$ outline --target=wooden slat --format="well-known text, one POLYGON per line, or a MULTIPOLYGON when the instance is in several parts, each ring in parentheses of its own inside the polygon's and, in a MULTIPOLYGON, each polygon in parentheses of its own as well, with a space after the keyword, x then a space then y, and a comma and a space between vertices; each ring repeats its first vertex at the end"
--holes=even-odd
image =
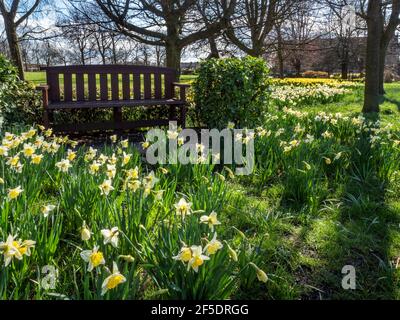
POLYGON ((147 73, 148 74, 144 74, 144 99, 147 100, 151 99, 152 97, 152 93, 151 78, 151 74, 147 73))
POLYGON ((89 73, 88 76, 88 81, 89 97, 89 101, 96 101, 97 99, 96 79, 96 74, 94 73, 89 73))
POLYGON ((160 73, 156 73, 158 74, 154 74, 154 79, 155 95, 155 99, 161 99, 162 97, 162 82, 161 84, 162 78, 160 73))
POLYGON ((64 101, 68 102, 72 101, 72 74, 70 73, 65 73, 64 76, 64 101))
POLYGON ((130 75, 126 73, 125 72, 122 76, 123 95, 123 97, 124 100, 129 100, 130 98, 130 75))
POLYGON ((111 94, 112 100, 119 100, 119 74, 115 73, 112 73, 111 76, 111 90, 112 96, 111 94))
POLYGON ((85 93, 84 78, 84 74, 76 74, 76 89, 77 101, 85 101, 85 93))
POLYGON ((74 74, 79 73, 93 73, 97 74, 106 73, 110 74, 113 73, 121 73, 119 74, 128 73, 133 74, 138 73, 143 74, 148 73, 155 74, 153 73, 170 74, 175 74, 175 70, 171 68, 148 66, 124 65, 82 65, 78 66, 66 66, 46 67, 41 69, 47 71, 47 72, 63 74, 61 73, 70 73, 74 74))
POLYGON ((159 106, 168 105, 181 106, 187 103, 183 101, 178 101, 173 99, 165 100, 166 99, 156 100, 152 99, 150 100, 129 100, 107 101, 100 101, 68 102, 63 102, 53 103, 49 104, 48 109, 56 110, 69 109, 85 109, 104 108, 125 107, 148 106, 159 106))
POLYGON ((59 78, 59 74, 57 73, 51 73, 47 72, 47 80, 50 87, 49 95, 49 100, 52 102, 59 102, 60 100, 60 91, 59 78))
POLYGON ((79 132, 83 131, 86 132, 90 131, 99 130, 103 131, 106 130, 126 130, 138 128, 160 126, 169 126, 169 120, 165 120, 161 119, 162 120, 142 120, 131 122, 124 122, 116 123, 112 121, 110 122, 85 123, 83 124, 64 124, 56 125, 52 127, 55 132, 79 132))
POLYGON ((166 99, 170 99, 173 98, 174 95, 173 90, 173 85, 171 85, 175 82, 175 78, 174 74, 165 74, 164 80, 165 90, 165 97, 166 99))
POLYGON ((136 100, 140 100, 141 98, 141 79, 140 74, 134 74, 133 78, 134 94, 134 99, 136 100))
POLYGON ((100 97, 102 101, 107 101, 108 99, 108 81, 107 74, 100 74, 100 97))

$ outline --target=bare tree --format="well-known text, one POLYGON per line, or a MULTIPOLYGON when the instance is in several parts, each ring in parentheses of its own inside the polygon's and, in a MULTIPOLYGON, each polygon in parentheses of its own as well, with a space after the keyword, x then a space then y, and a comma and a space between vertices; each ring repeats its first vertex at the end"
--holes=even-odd
POLYGON ((0 12, 3 18, 4 23, 6 32, 7 40, 9 48, 10 55, 13 62, 17 67, 20 78, 24 80, 24 72, 23 63, 19 41, 18 33, 18 29, 21 25, 27 21, 29 17, 33 15, 45 1, 43 0, 0 0, 0 12))
POLYGON ((261 56, 265 51, 266 41, 268 36, 273 30, 275 25, 280 23, 284 19, 290 16, 293 12, 296 2, 292 0, 238 0, 238 4, 232 19, 226 32, 227 35, 230 40, 234 44, 246 54, 257 57, 261 56))
POLYGON ((209 17, 209 24, 201 23, 201 17, 197 10, 197 0, 92 0, 90 3, 100 9, 104 13, 103 17, 96 16, 88 17, 95 22, 106 24, 111 21, 115 30, 135 40, 148 45, 165 47, 166 57, 166 65, 179 70, 182 52, 184 48, 202 39, 207 39, 214 34, 225 28, 234 10, 237 0, 224 0, 220 1, 223 12, 222 16, 209 17))

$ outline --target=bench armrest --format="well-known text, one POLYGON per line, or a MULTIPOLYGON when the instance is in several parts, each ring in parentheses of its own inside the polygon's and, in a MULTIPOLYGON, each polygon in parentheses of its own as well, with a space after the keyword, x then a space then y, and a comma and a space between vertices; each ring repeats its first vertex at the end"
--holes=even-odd
POLYGON ((175 87, 176 87, 180 89, 180 100, 186 102, 186 90, 192 86, 189 84, 179 83, 175 82, 172 84, 174 88, 175 87))
POLYGON ((192 86, 190 84, 182 83, 174 82, 173 85, 174 87, 187 88, 188 88, 192 86))
POLYGON ((49 92, 50 86, 48 85, 40 85, 36 87, 36 91, 37 90, 42 92, 42 99, 43 107, 46 108, 48 107, 49 103, 49 92))
POLYGON ((50 87, 49 85, 39 85, 38 87, 37 85, 35 89, 39 91, 47 91, 51 88, 50 87))

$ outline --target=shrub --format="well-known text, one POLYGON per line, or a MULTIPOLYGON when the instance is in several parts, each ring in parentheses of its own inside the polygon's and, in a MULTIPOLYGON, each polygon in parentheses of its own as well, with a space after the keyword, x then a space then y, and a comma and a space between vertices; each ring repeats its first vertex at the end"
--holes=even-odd
POLYGON ((40 121, 41 115, 41 102, 40 97, 32 86, 32 85, 19 79, 16 69, 4 56, 0 55, 0 128, 3 126, 8 126, 18 124, 31 124, 40 121))
POLYGON ((211 59, 203 62, 198 71, 198 77, 194 84, 194 99, 199 117, 203 124, 210 128, 223 128, 230 122, 234 122, 237 127, 253 127, 261 123, 267 108, 267 98, 269 97, 268 84, 268 78, 269 70, 264 60, 255 58, 248 57, 241 59, 234 58, 224 59, 211 59))

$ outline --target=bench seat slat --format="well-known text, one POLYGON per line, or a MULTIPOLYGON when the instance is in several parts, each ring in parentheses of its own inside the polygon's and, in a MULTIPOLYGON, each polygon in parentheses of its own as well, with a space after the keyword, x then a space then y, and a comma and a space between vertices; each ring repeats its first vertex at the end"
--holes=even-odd
POLYGON ((56 110, 59 109, 82 109, 101 108, 124 107, 147 106, 177 105, 175 106, 186 105, 186 102, 173 99, 169 99, 167 100, 142 100, 138 101, 132 100, 105 101, 89 101, 81 102, 83 101, 77 102, 54 102, 49 104, 48 108, 56 110))

